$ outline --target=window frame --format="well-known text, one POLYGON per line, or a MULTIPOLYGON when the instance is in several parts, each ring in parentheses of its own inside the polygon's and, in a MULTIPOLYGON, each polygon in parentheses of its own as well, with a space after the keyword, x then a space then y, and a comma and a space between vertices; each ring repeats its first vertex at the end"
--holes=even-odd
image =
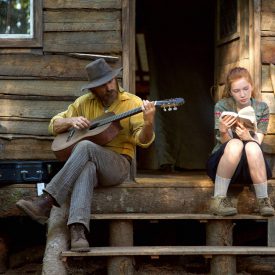
POLYGON ((236 17, 237 23, 237 28, 236 32, 228 35, 222 38, 220 36, 220 0, 218 0, 217 3, 217 16, 216 21, 217 19, 216 28, 217 26, 216 35, 216 44, 219 45, 226 43, 239 38, 240 36, 240 2, 241 1, 237 0, 237 19, 236 17))
POLYGON ((42 4, 42 0, 34 0, 33 3, 33 36, 31 37, 18 37, 14 38, 10 37, 0 37, 0 48, 30 48, 41 47, 42 45, 42 8, 43 10, 42 4))

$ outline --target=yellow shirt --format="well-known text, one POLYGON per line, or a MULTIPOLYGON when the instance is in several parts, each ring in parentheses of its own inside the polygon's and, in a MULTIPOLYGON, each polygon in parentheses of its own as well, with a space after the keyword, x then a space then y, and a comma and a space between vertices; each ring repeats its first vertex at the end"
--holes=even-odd
MULTIPOLYGON (((139 141, 139 135, 144 123, 143 116, 142 112, 135 115, 120 120, 120 123, 123 129, 119 133, 113 140, 105 145, 103 146, 120 154, 126 154, 133 158, 135 150, 135 144, 145 148, 149 146, 153 141, 155 137, 155 133, 150 142, 143 144, 139 141)), ((101 103, 96 96, 95 96, 90 92, 76 99, 75 102, 69 105, 67 110, 58 114, 51 119, 49 126, 49 130, 52 134, 56 135, 53 129, 53 124, 56 119, 61 118, 65 118, 81 116, 85 117, 89 120, 93 120, 98 117, 104 114, 105 111, 101 103)), ((114 112, 116 115, 142 106, 142 100, 138 97, 125 91, 120 87, 118 97, 114 103, 109 107, 108 112, 114 112)))

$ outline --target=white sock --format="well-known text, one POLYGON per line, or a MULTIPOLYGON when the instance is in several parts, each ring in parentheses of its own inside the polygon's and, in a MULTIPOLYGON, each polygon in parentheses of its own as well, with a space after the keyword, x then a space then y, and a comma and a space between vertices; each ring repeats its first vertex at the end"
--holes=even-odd
POLYGON ((214 193, 214 197, 221 196, 222 196, 226 197, 229 184, 231 180, 232 179, 223 178, 217 175, 216 174, 215 182, 214 193))
POLYGON ((256 197, 259 198, 266 198, 268 197, 267 188, 267 182, 262 182, 264 183, 254 184, 253 185, 255 189, 256 197))

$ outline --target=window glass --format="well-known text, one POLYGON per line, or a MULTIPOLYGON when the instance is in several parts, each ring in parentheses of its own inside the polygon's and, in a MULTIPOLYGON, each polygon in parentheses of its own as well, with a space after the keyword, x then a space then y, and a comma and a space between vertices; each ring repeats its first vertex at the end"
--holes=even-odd
POLYGON ((0 0, 0 38, 33 38, 33 0, 0 0))

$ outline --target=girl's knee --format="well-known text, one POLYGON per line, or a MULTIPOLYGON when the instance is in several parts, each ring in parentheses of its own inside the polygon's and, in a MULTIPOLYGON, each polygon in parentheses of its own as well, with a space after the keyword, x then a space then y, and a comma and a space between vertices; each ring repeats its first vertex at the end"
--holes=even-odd
POLYGON ((242 153, 244 146, 243 142, 241 140, 237 139, 231 139, 227 144, 225 148, 225 152, 223 153, 228 154, 226 153, 233 155, 231 154, 237 155, 235 154, 240 155, 242 153))
POLYGON ((263 155, 262 151, 258 143, 254 142, 248 142, 245 146, 245 150, 247 157, 248 157, 252 158, 250 157, 258 158, 258 157, 263 155))

